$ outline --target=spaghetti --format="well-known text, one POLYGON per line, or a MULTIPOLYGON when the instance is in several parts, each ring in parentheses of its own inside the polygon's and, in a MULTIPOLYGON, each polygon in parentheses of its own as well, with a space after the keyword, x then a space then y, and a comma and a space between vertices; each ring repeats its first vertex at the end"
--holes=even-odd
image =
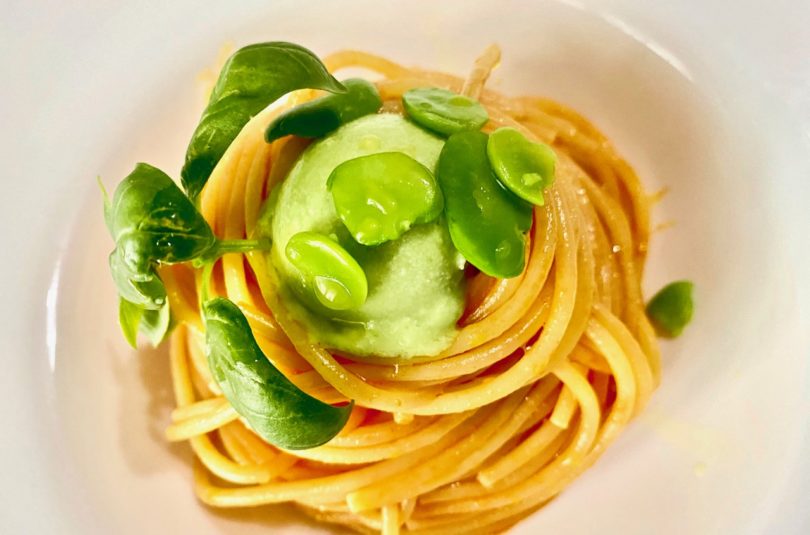
MULTIPOLYGON (((597 458, 645 404, 659 380, 659 355, 653 330, 645 317, 640 282, 649 236, 648 200, 635 173, 594 126, 574 111, 551 100, 535 97, 510 98, 483 87, 501 52, 492 47, 479 59, 468 81, 442 73, 404 67, 378 56, 356 51, 339 52, 323 60, 331 72, 357 67, 375 72, 384 112, 401 113, 401 94, 414 87, 434 86, 467 93, 485 106, 490 118, 485 133, 506 125, 553 147, 558 156, 556 185, 547 190, 545 206, 535 206, 525 269, 518 278, 499 280, 478 272, 467 282, 467 304, 455 343, 436 360, 358 358, 336 354, 309 341, 304 328, 290 317, 276 293, 277 281, 264 253, 225 254, 213 269, 209 292, 228 297, 242 309, 264 354, 299 388, 328 403, 355 400, 353 412, 341 433, 325 445, 308 450, 284 451, 269 445, 250 430, 224 397, 207 366, 197 293, 203 274, 185 264, 159 268, 178 326, 171 337, 171 370, 177 406, 166 436, 173 441, 188 440, 195 454, 195 493, 212 507, 249 507, 289 501, 320 521, 345 525, 361 532, 406 533, 490 533, 505 530, 549 501, 597 458)), ((281 104, 270 106, 246 125, 219 162, 201 196, 202 213, 218 237, 228 240, 253 237, 265 198, 286 175, 307 142, 291 136, 266 144, 262 132, 271 119, 294 105, 315 98, 316 92, 302 89, 281 104)))

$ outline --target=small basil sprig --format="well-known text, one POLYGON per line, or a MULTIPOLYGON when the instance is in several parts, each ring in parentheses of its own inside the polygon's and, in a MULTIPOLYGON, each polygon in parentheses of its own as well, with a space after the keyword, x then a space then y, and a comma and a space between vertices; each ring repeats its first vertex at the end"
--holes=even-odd
POLYGON ((306 48, 288 42, 269 42, 247 46, 234 53, 224 65, 187 150, 185 162, 182 172, 182 184, 191 199, 196 199, 216 165, 244 125, 255 115, 268 105, 289 92, 305 88, 321 89, 334 92, 342 92, 346 89, 330 74, 318 58, 306 48))
POLYGON ((240 309, 232 302, 224 298, 215 298, 204 303, 203 312, 206 334, 207 356, 210 369, 226 398, 237 411, 263 439, 276 446, 291 450, 312 448, 326 443, 343 428, 352 410, 353 402, 343 407, 337 407, 321 402, 300 390, 273 366, 258 346, 247 321, 240 309))
POLYGON ((264 247, 264 243, 253 240, 218 241, 210 227, 194 205, 168 175, 152 166, 141 162, 118 186, 111 202, 105 195, 105 220, 116 245, 109 258, 110 269, 120 297, 119 320, 126 339, 134 346, 138 330, 146 335, 156 346, 170 330, 171 322, 166 290, 157 272, 158 265, 186 262, 211 262, 219 255, 229 252, 240 252, 264 247))
POLYGON ((168 175, 151 165, 139 163, 132 172, 118 185, 111 203, 105 203, 105 218, 116 246, 110 257, 110 267, 120 295, 125 299, 146 309, 157 310, 164 305, 166 298, 165 288, 156 273, 156 264, 183 262, 197 258, 214 247, 216 239, 206 221, 168 175))
POLYGON ((207 222, 169 176, 159 169, 140 162, 116 189, 108 214, 110 229, 124 267, 135 273, 145 273, 156 261, 171 263, 187 261, 197 257, 214 246, 216 239, 207 222))

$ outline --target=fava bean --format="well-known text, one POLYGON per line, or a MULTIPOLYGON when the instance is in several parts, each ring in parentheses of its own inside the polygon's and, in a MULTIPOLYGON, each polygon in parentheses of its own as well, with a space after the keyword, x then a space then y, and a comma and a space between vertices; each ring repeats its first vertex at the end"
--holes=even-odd
POLYGON ((553 150, 547 145, 530 141, 519 131, 510 127, 504 127, 496 130, 490 134, 487 146, 487 152, 491 166, 501 183, 518 196, 531 203, 542 206, 544 202, 543 190, 553 183, 555 170, 556 156, 553 150))
POLYGON ((693 289, 693 283, 689 281, 678 281, 669 284, 660 290, 650 301, 647 306, 647 314, 659 334, 671 338, 679 336, 685 327, 692 319, 694 308, 692 295, 693 289))
POLYGON ((330 175, 327 185, 332 194, 337 213, 356 241, 365 245, 377 245, 397 238, 410 229, 413 224, 426 223, 436 218, 441 212, 443 205, 442 194, 430 170, 406 154, 398 152, 386 152, 368 155, 348 160, 337 166, 330 175))
POLYGON ((467 131, 450 136, 441 153, 437 168, 437 178, 445 199, 445 211, 453 243, 466 260, 488 275, 501 278, 515 277, 522 272, 525 262, 526 231, 530 228, 532 219, 532 207, 504 188, 497 180, 491 169, 487 156, 487 134, 475 131, 467 131))
POLYGON ((311 292, 320 304, 331 310, 344 310, 358 308, 365 302, 368 291, 367 279, 361 267, 353 257, 335 241, 324 235, 314 232, 306 231, 293 235, 288 242, 285 251, 287 257, 294 267, 299 271, 304 287, 311 292))
POLYGON ((403 106, 409 117, 416 123, 425 128, 448 136, 455 133, 467 130, 479 130, 488 120, 488 113, 478 101, 442 88, 425 87, 412 89, 404 93, 402 97, 403 106))

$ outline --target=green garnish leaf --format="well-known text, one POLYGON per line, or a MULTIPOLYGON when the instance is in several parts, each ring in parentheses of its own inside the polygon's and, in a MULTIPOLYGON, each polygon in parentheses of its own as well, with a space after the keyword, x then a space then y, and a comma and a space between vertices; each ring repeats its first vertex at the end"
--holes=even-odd
POLYGON ((488 114, 486 110, 478 101, 442 88, 426 87, 412 89, 404 93, 402 97, 403 106, 409 117, 420 126, 447 136, 466 130, 479 130, 488 120, 488 114))
POLYGON ((145 335, 153 347, 157 347, 171 330, 171 317, 168 299, 159 309, 147 309, 142 306, 119 297, 119 324, 126 340, 132 348, 137 349, 137 336, 139 332, 145 335))
POLYGON ((192 203, 169 177, 157 168, 141 163, 117 187, 112 202, 105 205, 105 217, 116 246, 109 258, 110 269, 120 297, 128 304, 122 304, 120 315, 125 336, 132 344, 138 327, 157 346, 171 329, 171 318, 165 287, 157 272, 158 265, 194 261, 202 264, 211 263, 222 254, 270 248, 269 240, 217 240, 208 224, 192 203), (133 307, 143 308, 139 317, 133 307))
POLYGON ((189 197, 196 200, 216 165, 244 125, 264 108, 284 95, 297 89, 310 88, 341 92, 345 90, 311 51, 298 45, 285 42, 269 42, 247 46, 234 53, 224 65, 187 150, 185 162, 182 173, 182 183, 189 197))
POLYGON ((533 204, 542 206, 544 202, 543 190, 553 184, 556 160, 556 156, 553 150, 545 144, 533 142, 528 139, 519 131, 510 127, 504 127, 496 130, 490 134, 487 146, 487 152, 491 166, 501 183, 516 195, 533 204))
POLYGON ((137 336, 144 308, 125 299, 119 297, 119 324, 125 339, 133 349, 137 349, 137 336))
POLYGON ((225 298, 216 298, 203 304, 203 318, 205 323, 207 356, 209 365, 214 378, 233 407, 263 439, 278 447, 291 450, 313 448, 328 442, 344 427, 352 410, 353 404, 337 407, 324 403, 300 390, 272 365, 257 344, 246 318, 235 304, 225 298))
POLYGON ((112 277, 120 297, 134 304, 147 309, 159 309, 166 303, 166 291, 163 283, 151 266, 146 272, 132 272, 121 259, 121 249, 116 248, 109 256, 109 265, 112 277))
POLYGON ((216 240, 210 227, 192 203, 169 177, 159 169, 144 163, 139 163, 131 174, 123 180, 116 190, 110 210, 111 232, 123 264, 133 273, 147 273, 155 262, 176 263, 190 260, 201 255, 214 246, 216 240))
POLYGON ((692 282, 683 280, 671 283, 660 290, 650 301, 647 306, 647 314, 659 335, 670 338, 678 337, 691 320, 694 312, 693 291, 694 286, 692 282))
POLYGON ((359 308, 366 300, 368 292, 368 284, 364 271, 354 258, 341 246, 329 237, 315 232, 305 231, 293 235, 287 243, 285 251, 288 260, 298 270, 303 287, 311 293, 321 305, 330 310, 346 310, 359 308))
POLYGON ((331 193, 337 213, 356 241, 365 245, 377 245, 397 238, 409 230, 413 224, 426 223, 435 219, 442 212, 443 198, 437 183, 430 170, 416 160, 401 152, 384 152, 347 160, 336 167, 328 178, 327 186, 331 193))
POLYGON ((375 85, 363 79, 348 79, 341 82, 346 88, 346 93, 335 93, 326 95, 295 107, 276 118, 268 127, 265 134, 265 138, 268 143, 287 135, 294 135, 307 138, 317 138, 322 137, 336 129, 340 126, 363 116, 377 112, 383 104, 375 85))
POLYGON ((153 347, 159 346, 166 338, 172 329, 172 319, 168 298, 162 307, 156 310, 144 310, 139 327, 140 332, 145 335, 153 347))
POLYGON ((121 297, 146 309, 157 310, 165 305, 166 291, 156 271, 156 264, 182 262, 199 257, 214 247, 216 240, 209 226, 190 201, 170 178, 160 170, 147 164, 141 163, 117 187, 112 201, 105 211, 107 221, 116 246, 109 259, 111 272, 121 297))
POLYGON ((477 131, 466 131, 451 135, 442 149, 437 168, 437 176, 445 201, 445 211, 451 237, 455 246, 465 259, 483 272, 493 277, 506 278, 515 277, 522 272, 525 262, 526 231, 532 226, 532 207, 504 188, 493 174, 487 155, 487 135, 477 131))

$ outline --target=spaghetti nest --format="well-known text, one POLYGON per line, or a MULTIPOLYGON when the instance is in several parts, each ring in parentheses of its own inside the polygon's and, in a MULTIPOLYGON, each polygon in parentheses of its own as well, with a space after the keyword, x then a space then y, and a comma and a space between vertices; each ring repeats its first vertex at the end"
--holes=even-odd
MULTIPOLYGON (((640 281, 649 235, 648 201, 634 172, 597 129, 577 113, 551 100, 535 97, 509 98, 482 87, 499 53, 493 47, 480 59, 468 81, 438 72, 406 68, 378 56, 354 51, 339 52, 324 60, 331 72, 358 67, 376 72, 385 112, 401 112, 401 94, 414 87, 435 86, 478 97, 491 117, 484 131, 508 125, 554 148, 558 156, 556 183, 546 193, 546 205, 535 207, 525 270, 516 279, 495 279, 480 273, 468 275, 466 308, 453 346, 431 361, 363 358, 340 355, 310 342, 303 327, 289 317, 277 295, 275 274, 264 253, 227 254, 216 264, 210 283, 210 293, 227 296, 245 312, 258 343, 272 363, 300 388, 328 403, 356 400, 345 429, 326 445, 303 451, 282 451, 263 441, 247 427, 221 393, 207 366, 197 294, 202 274, 183 264, 160 268, 178 326, 171 339, 171 368, 177 405, 167 434, 170 440, 189 440, 195 454, 195 489, 202 502, 214 507, 245 507, 289 501, 319 520, 345 525, 362 532, 407 533, 490 533, 504 530, 546 503, 595 460, 645 404, 659 380, 659 355, 653 331, 644 314, 640 281)), ((307 89, 262 112, 246 125, 217 166, 201 197, 202 214, 221 239, 252 237, 266 196, 285 176, 307 142, 290 137, 266 144, 262 132, 275 115, 317 94, 307 89)))

